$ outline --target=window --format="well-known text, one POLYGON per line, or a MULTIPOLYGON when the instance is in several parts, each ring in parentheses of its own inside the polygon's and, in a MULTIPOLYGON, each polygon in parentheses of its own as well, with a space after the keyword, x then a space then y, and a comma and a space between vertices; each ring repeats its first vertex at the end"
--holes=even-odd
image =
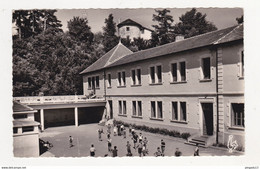
POLYGON ((141 83, 141 69, 137 69, 137 81, 140 86, 141 83))
POLYGON ((185 62, 180 62, 180 69, 181 81, 186 81, 186 67, 185 62))
POLYGON ((157 105, 155 101, 151 101, 151 118, 156 119, 162 119, 163 117, 163 112, 162 101, 157 101, 157 105))
POLYGON ((135 71, 136 70, 132 70, 132 84, 135 85, 136 85, 135 71))
POLYGON ((172 80, 173 82, 177 82, 177 63, 173 63, 172 65, 171 63, 172 76, 172 80))
POLYGON ((232 126, 243 127, 244 127, 244 104, 242 103, 233 103, 231 104, 232 122, 232 126))
POLYGON ((27 118, 27 114, 13 114, 13 118, 16 119, 22 119, 27 118))
POLYGON ((121 86, 121 72, 118 72, 118 86, 121 86))
POLYGON ((151 116, 152 118, 156 118, 156 114, 155 105, 155 101, 151 101, 151 116))
POLYGON ((122 114, 122 101, 118 101, 119 105, 119 114, 122 114))
POLYGON ((244 51, 241 51, 241 69, 240 67, 241 73, 241 77, 244 77, 244 51))
POLYGON ((25 127, 22 127, 22 132, 24 133, 25 132, 29 132, 34 131, 34 126, 29 126, 25 127))
POLYGON ((178 120, 178 102, 172 102, 172 120, 178 120))
POLYGON ((162 73, 161 66, 157 66, 157 73, 158 83, 161 83, 162 81, 162 73))
POLYGON ((138 101, 138 116, 142 116, 142 102, 140 101, 138 101))
POLYGON ((125 72, 122 72, 122 80, 123 84, 121 85, 125 86, 126 84, 126 79, 125 72))
POLYGON ((157 117, 161 119, 163 116, 162 106, 162 102, 160 101, 158 101, 157 104, 158 105, 157 108, 158 112, 157 110, 158 114, 158 116, 157 117))
POLYGON ((108 87, 111 87, 111 74, 108 74, 108 87))
POLYGON ((126 31, 130 31, 130 27, 126 27, 126 31))
POLYGON ((150 80, 152 81, 150 81, 153 85, 155 82, 155 68, 154 67, 150 67, 150 80))
POLYGON ((17 127, 13 127, 13 134, 17 134, 18 132, 18 128, 17 127))
POLYGON ((92 77, 92 89, 95 89, 95 77, 92 77))
POLYGON ((126 115, 127 114, 126 109, 127 111, 126 106, 126 101, 123 101, 123 114, 126 115))
POLYGON ((180 102, 180 120, 182 121, 186 121, 186 102, 180 102))
POLYGON ((99 76, 96 76, 96 88, 99 88, 99 76))
POLYGON ((210 63, 210 57, 206 58, 203 58, 202 61, 202 73, 203 77, 201 78, 206 79, 210 79, 211 78, 210 63))
POLYGON ((91 77, 88 77, 88 89, 91 89, 92 85, 91 87, 92 82, 91 81, 91 77))
POLYGON ((136 101, 132 101, 132 104, 133 116, 136 116, 136 101))

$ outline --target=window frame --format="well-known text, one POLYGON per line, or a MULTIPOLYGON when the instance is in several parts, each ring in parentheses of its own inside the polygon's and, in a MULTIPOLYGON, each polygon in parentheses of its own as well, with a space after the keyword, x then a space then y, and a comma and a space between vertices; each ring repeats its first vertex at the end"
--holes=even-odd
POLYGON ((96 78, 95 79, 96 89, 99 89, 100 87, 100 80, 98 75, 94 77, 96 78))
POLYGON ((213 73, 212 68, 212 60, 211 56, 207 56, 205 57, 201 57, 200 62, 201 62, 200 69, 200 75, 201 73, 200 77, 200 81, 203 82, 212 81, 212 71, 213 73), (205 78, 205 74, 204 69, 205 68, 204 65, 204 61, 205 59, 209 59, 210 64, 209 65, 209 78, 205 78))
POLYGON ((111 79, 112 81, 111 73, 108 73, 107 76, 107 84, 108 86, 106 87, 111 88, 112 87, 112 83, 111 79))
POLYGON ((151 107, 150 119, 152 120, 156 120, 163 121, 164 116, 163 113, 164 115, 163 110, 163 101, 150 101, 151 107), (160 106, 161 104, 161 108, 160 106))
POLYGON ((184 100, 172 100, 170 104, 171 104, 171 117, 170 121, 176 123, 180 123, 187 124, 188 122, 188 102, 184 100), (176 114, 175 116, 177 116, 177 118, 173 118, 174 116, 175 112, 174 114, 173 109, 174 111, 173 107, 173 103, 176 103, 177 108, 174 110, 176 110, 176 114), (181 107, 182 105, 180 104, 185 103, 185 116, 183 116, 182 111, 182 107, 181 107), (185 117, 185 119, 182 118, 185 117))
POLYGON ((244 103, 240 102, 231 102, 230 105, 230 120, 231 120, 230 122, 230 126, 233 128, 244 129, 245 127, 245 110, 244 103), (242 113, 241 121, 241 125, 234 124, 236 123, 236 119, 234 118, 236 118, 234 114, 233 105, 236 105, 234 104, 240 105, 238 104, 243 104, 243 110, 244 108, 243 112, 239 112, 242 113))

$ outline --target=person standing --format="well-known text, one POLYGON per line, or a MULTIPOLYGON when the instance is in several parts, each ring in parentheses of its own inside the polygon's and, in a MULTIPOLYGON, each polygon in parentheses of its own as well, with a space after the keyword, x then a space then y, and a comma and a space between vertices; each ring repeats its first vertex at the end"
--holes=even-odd
POLYGON ((165 143, 163 139, 161 141, 161 146, 162 156, 164 156, 165 148, 165 143))
POLYGON ((133 139, 132 137, 134 145, 134 149, 136 149, 136 145, 138 137, 138 136, 135 132, 133 135, 133 139))
POLYGON ((147 148, 148 141, 146 137, 145 137, 143 141, 144 147, 147 148))
POLYGON ((194 156, 199 156, 199 150, 198 143, 194 151, 194 156))
POLYGON ((110 134, 111 134, 111 126, 112 125, 108 124, 107 129, 107 133, 110 134))
POLYGON ((114 146, 114 149, 112 151, 112 157, 117 157, 117 151, 118 153, 117 146, 114 146))
POLYGON ((101 133, 102 135, 102 130, 100 129, 98 129, 98 135, 99 141, 102 141, 102 136, 101 133))
POLYGON ((141 132, 138 138, 139 142, 142 142, 143 141, 143 137, 141 132))
POLYGON ((127 141, 127 146, 126 144, 127 150, 127 156, 132 156, 131 149, 131 143, 130 145, 129 141, 127 141))
POLYGON ((109 134, 108 136, 108 140, 107 138, 108 144, 108 152, 111 152, 112 148, 111 150, 112 144, 112 140, 109 134))
POLYGON ((90 156, 94 157, 95 155, 95 150, 96 152, 94 145, 92 143, 90 150, 90 156))
POLYGON ((141 157, 142 156, 142 152, 143 148, 142 141, 139 141, 139 143, 137 145, 139 157, 141 157))
POLYGON ((129 136, 133 135, 132 134, 132 125, 129 125, 129 136))
POLYGON ((70 136, 69 137, 70 148, 74 146, 73 143, 73 138, 74 137, 70 136))
POLYGON ((125 139, 126 137, 126 129, 124 127, 123 131, 123 135, 125 139))
POLYGON ((115 137, 117 134, 117 126, 115 125, 113 130, 114 134, 115 137))

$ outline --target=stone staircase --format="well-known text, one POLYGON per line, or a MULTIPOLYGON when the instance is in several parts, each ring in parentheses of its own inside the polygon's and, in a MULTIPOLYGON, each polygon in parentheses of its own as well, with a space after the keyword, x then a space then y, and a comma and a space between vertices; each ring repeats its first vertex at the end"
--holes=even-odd
POLYGON ((196 136, 189 138, 187 142, 185 142, 185 144, 197 146, 202 147, 206 147, 211 146, 214 142, 214 138, 216 137, 203 135, 201 136, 196 136))

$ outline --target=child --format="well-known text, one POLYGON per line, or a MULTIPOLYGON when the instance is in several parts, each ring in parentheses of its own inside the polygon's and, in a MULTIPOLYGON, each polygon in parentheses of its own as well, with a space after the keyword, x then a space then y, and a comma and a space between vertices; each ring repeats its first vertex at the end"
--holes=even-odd
POLYGON ((70 136, 69 137, 70 148, 74 146, 73 143, 73 138, 74 137, 70 136))
POLYGON ((180 152, 178 147, 177 149, 176 147, 175 156, 178 157, 182 155, 182 154, 181 150, 180 152))
POLYGON ((95 155, 95 150, 96 152, 94 145, 92 143, 90 150, 90 156, 94 157, 95 155))
POLYGON ((142 142, 140 140, 138 144, 139 145, 137 145, 139 157, 141 157, 143 148, 142 142))
POLYGON ((126 144, 127 150, 127 156, 132 156, 131 149, 131 143, 130 145, 129 141, 127 141, 127 146, 126 144))
POLYGON ((102 139, 101 136, 102 138, 101 133, 102 135, 102 130, 100 129, 98 129, 98 133, 99 141, 102 141, 102 139))
POLYGON ((129 125, 129 136, 133 135, 132 134, 132 127, 133 126, 129 125))
POLYGON ((198 143, 194 151, 194 156, 199 156, 199 150, 198 143))
POLYGON ((163 139, 161 141, 161 146, 162 156, 164 156, 165 147, 165 143, 163 139))
POLYGON ((160 150, 160 147, 158 147, 156 152, 153 154, 157 157, 162 155, 162 154, 160 150))
POLYGON ((114 129, 114 136, 118 135, 117 134, 117 126, 115 124, 113 131, 114 129))
POLYGON ((142 142, 143 138, 142 133, 140 133, 139 138, 138 136, 139 142, 142 142))
POLYGON ((117 146, 114 146, 114 149, 112 151, 112 157, 117 157, 117 153, 118 149, 117 151, 117 146))
POLYGON ((144 156, 148 155, 148 151, 144 145, 143 143, 143 147, 142 150, 143 156, 144 156))
POLYGON ((125 139, 126 137, 126 129, 124 127, 123 131, 123 135, 125 139))
POLYGON ((136 133, 133 133, 133 139, 132 137, 134 145, 134 149, 136 149, 136 145, 138 137, 136 133))
POLYGON ((111 140, 110 135, 108 139, 107 138, 108 144, 108 152, 111 152, 112 142, 112 138, 111 140))
POLYGON ((147 147, 148 141, 146 137, 145 136, 143 143, 143 144, 146 150, 147 147))

